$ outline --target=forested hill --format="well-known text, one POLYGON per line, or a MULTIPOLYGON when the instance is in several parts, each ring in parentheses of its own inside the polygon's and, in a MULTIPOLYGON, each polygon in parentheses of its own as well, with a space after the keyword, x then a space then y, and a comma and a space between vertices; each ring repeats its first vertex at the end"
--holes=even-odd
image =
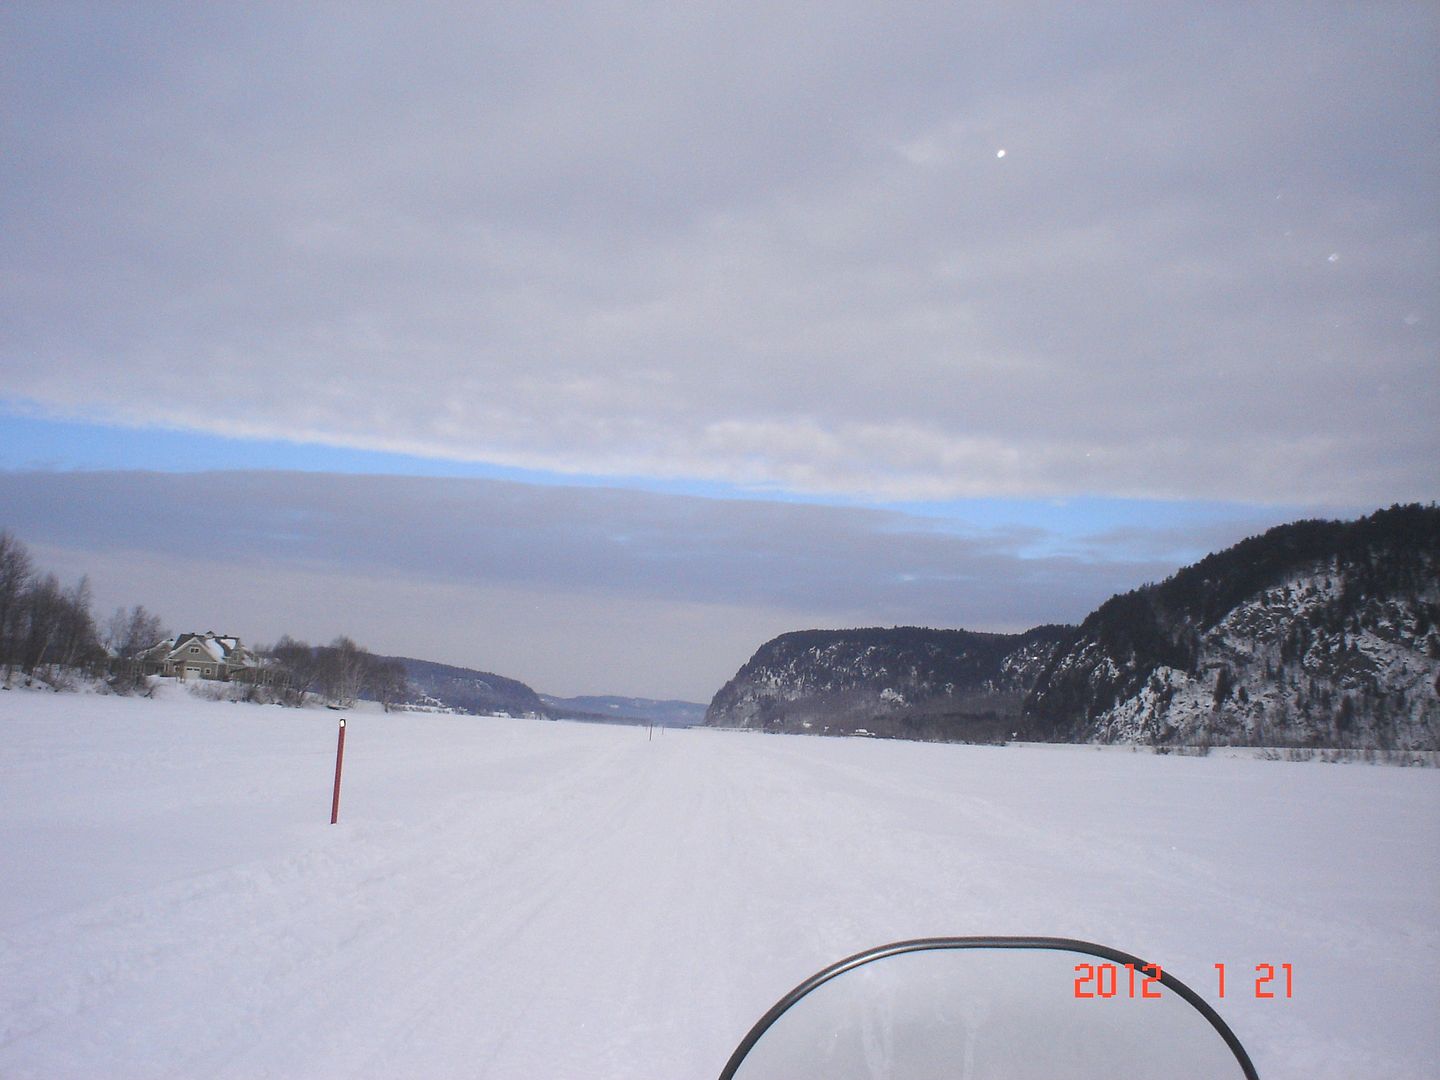
POLYGON ((1220 743, 1434 749, 1440 732, 1440 508, 1408 505, 1380 511, 1357 521, 1303 521, 1277 527, 1179 571, 1166 581, 1114 597, 1085 619, 1072 640, 1051 659, 1026 701, 1024 730, 1030 737, 1071 741, 1130 741, 1163 744, 1220 743))
POLYGON ((461 712, 483 715, 504 714, 519 717, 545 717, 550 714, 533 689, 519 681, 486 672, 405 657, 383 657, 398 662, 404 667, 413 700, 428 700, 461 712))
POLYGON ((811 630, 785 634, 766 643, 715 696, 705 716, 707 725, 758 729, 768 731, 846 734, 859 732, 909 738, 994 741, 1006 737, 1018 721, 1024 696, 1057 647, 1070 636, 1071 627, 1043 627, 1016 635, 901 627, 845 630, 811 630))

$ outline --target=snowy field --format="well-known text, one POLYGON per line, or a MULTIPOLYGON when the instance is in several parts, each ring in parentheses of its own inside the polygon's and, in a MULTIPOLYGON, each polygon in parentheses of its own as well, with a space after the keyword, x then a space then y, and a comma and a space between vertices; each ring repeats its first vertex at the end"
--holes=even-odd
POLYGON ((349 724, 341 824, 328 825, 337 714, 196 701, 180 693, 155 701, 12 690, 0 696, 0 1077, 246 1077, 712 1078, 756 1017, 811 971, 868 945, 926 935, 1025 934, 1083 937, 1153 958, 1210 998, 1249 1048, 1264 1080, 1440 1076, 1440 771, 1376 766, 1165 757, 1074 748, 986 748, 669 730, 446 716, 356 714, 349 724), (1263 962, 1294 966, 1294 999, 1258 1000, 1235 991, 1236 974, 1263 962), (1215 998, 1214 963, 1233 973, 1225 1001, 1215 998))

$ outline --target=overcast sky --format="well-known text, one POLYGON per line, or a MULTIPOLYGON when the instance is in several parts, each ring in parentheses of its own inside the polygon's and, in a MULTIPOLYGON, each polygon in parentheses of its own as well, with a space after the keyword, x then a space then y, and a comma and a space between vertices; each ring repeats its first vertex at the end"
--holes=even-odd
POLYGON ((706 699, 766 636, 806 625, 925 623, 1003 630, 1064 618, 1257 528, 1307 513, 1360 513, 1394 501, 1435 499, 1440 485, 1440 10, 1431 4, 1109 5, 585 5, 186 5, 18 3, 0 9, 0 480, 0 522, 68 572, 89 569, 103 597, 253 636, 353 634, 375 647, 491 668, 554 692, 609 691, 706 699))

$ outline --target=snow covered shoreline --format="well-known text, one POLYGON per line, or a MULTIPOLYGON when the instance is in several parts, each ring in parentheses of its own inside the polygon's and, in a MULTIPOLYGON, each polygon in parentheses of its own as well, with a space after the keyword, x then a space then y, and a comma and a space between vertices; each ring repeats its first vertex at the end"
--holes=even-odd
POLYGON ((0 693, 0 931, 0 1074, 9 1077, 321 1076, 712 1077, 755 1017, 799 979, 840 956, 885 941, 936 934, 1043 934, 1088 938, 1156 958, 1211 999, 1247 1045, 1263 1077, 1427 1076, 1440 1050, 1432 1019, 1440 1007, 1440 784, 1432 769, 1327 769, 1214 754, 1204 758, 1104 752, 1081 747, 984 747, 669 730, 434 715, 351 716, 340 824, 328 825, 336 714, 209 702, 20 692, 0 693), (1264 962, 1294 965, 1294 1000, 1217 999, 1207 980, 1216 962, 1235 970, 1264 962))

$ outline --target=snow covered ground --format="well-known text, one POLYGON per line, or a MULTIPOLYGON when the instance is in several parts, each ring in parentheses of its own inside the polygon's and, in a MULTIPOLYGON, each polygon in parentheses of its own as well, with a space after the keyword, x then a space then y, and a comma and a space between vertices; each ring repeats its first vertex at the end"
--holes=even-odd
POLYGON ((1082 937, 1154 958, 1207 996, 1247 1044, 1264 1078, 1435 1077, 1440 1061, 1440 772, 1372 766, 1150 756, 1075 748, 971 747, 670 730, 432 715, 351 715, 340 825, 328 825, 337 714, 198 701, 182 694, 155 701, 16 690, 0 694, 0 1077, 261 1077, 706 1078, 716 1076, 737 1040, 776 998, 815 969, 870 944, 927 935, 1030 934, 1082 937), (1236 974, 1263 962, 1293 965, 1295 998, 1258 1001, 1235 991, 1236 974), (1232 973, 1226 1000, 1215 998, 1214 963, 1232 973))

